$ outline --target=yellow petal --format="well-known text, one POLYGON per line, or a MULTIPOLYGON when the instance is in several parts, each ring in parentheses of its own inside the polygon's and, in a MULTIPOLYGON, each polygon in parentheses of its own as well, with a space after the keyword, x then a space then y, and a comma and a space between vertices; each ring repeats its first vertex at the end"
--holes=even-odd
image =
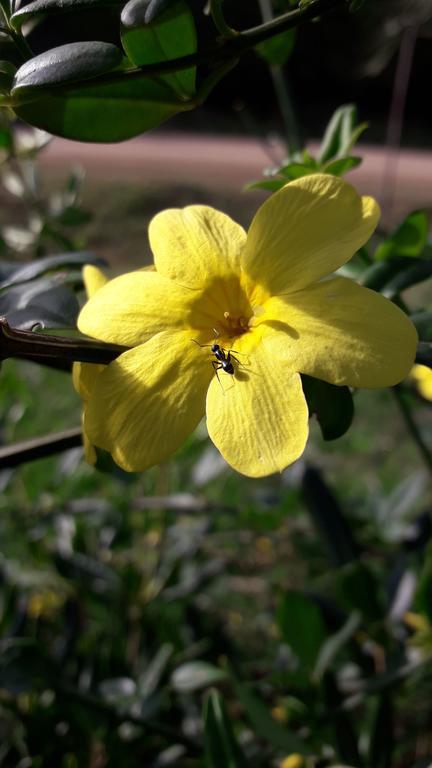
POLYGON ((252 221, 242 264, 245 271, 255 281, 261 284, 273 295, 283 294, 297 290, 334 271, 348 261, 358 249, 369 239, 375 228, 380 214, 379 206, 372 198, 359 196, 355 189, 340 178, 324 174, 314 174, 291 182, 268 199, 260 208, 252 221))
POLYGON ((155 272, 140 270, 122 275, 110 281, 95 294, 84 306, 78 318, 78 328, 83 333, 105 342, 134 346, 141 344, 149 338, 160 331, 177 329, 187 327, 193 292, 182 288, 171 281, 155 272))
MULTIPOLYGON (((282 470, 297 459, 303 452, 308 434, 308 409, 302 389, 300 376, 285 362, 274 359, 263 343, 259 343, 248 350, 247 358, 236 366, 236 375, 232 377, 220 371, 220 381, 215 377, 209 387, 206 406, 208 431, 212 440, 227 462, 240 473, 253 477, 265 476, 282 470)), ((248 348, 240 339, 236 346, 240 352, 248 348)))
POLYGON ((266 313, 260 320, 269 328, 275 328, 275 336, 268 336, 273 354, 287 360, 294 369, 337 385, 347 385, 355 387, 376 387, 393 386, 407 375, 412 365, 416 353, 417 334, 412 322, 399 308, 376 292, 360 286, 347 278, 335 278, 314 285, 287 297, 273 297, 265 306, 266 313))
POLYGON ((95 382, 98 376, 106 366, 99 364, 75 362, 72 368, 72 377, 73 385, 78 394, 86 401, 89 398, 95 382))
POLYGON ((83 446, 84 454, 86 460, 89 465, 94 466, 97 461, 97 455, 96 451, 94 447, 87 436, 84 429, 84 411, 81 418, 83 446))
POLYGON ((85 412, 85 432, 93 444, 110 452, 117 463, 127 471, 139 471, 163 461, 175 451, 195 428, 204 414, 206 392, 213 373, 209 356, 203 354, 203 350, 191 341, 191 334, 183 332, 171 333, 164 332, 157 335, 146 343, 128 351, 107 366, 97 379, 85 412))
POLYGON ((87 297, 90 298, 101 288, 108 282, 108 278, 106 276, 100 269, 93 265, 85 265, 82 271, 84 284, 87 297))
POLYGON ((414 365, 410 373, 410 376, 413 380, 419 393, 427 400, 432 400, 432 370, 427 366, 416 364, 418 365, 414 365))
POLYGON ((181 285, 191 288, 199 288, 215 278, 222 277, 234 273, 240 274, 240 258, 246 242, 246 234, 242 227, 236 223, 228 216, 210 207, 197 205, 179 209, 171 209, 161 212, 152 219, 149 228, 149 238, 157 270, 160 274, 170 278, 181 285))

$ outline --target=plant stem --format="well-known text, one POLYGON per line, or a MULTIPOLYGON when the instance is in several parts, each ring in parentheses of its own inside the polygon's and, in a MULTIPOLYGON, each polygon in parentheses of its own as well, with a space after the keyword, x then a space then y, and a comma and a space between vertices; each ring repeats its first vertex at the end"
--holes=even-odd
POLYGON ((424 441, 418 428, 414 420, 411 409, 406 399, 403 389, 400 384, 391 388, 394 397, 409 433, 417 447, 420 454, 429 473, 432 475, 432 455, 428 447, 424 441))
POLYGON ((71 429, 41 437, 31 439, 0 448, 0 470, 7 468, 12 468, 28 461, 45 457, 83 445, 82 444, 82 431, 81 427, 76 427, 71 429))
MULTIPOLYGON (((321 15, 346 6, 346 0, 314 0, 305 7, 287 12, 274 19, 255 27, 240 32, 234 37, 220 41, 203 51, 162 62, 147 65, 129 71, 112 73, 93 78, 86 82, 86 87, 110 84, 143 78, 144 75, 154 76, 174 72, 200 65, 222 66, 227 59, 232 60, 254 47, 259 43, 271 38, 283 31, 294 28, 314 19, 321 15)), ((17 104, 30 102, 37 98, 34 93, 20 95, 19 89, 8 104, 12 107, 17 104)), ((78 85, 73 83, 54 85, 49 89, 53 92, 59 92, 66 93, 78 85)))
POLYGON ((386 220, 390 219, 393 212, 398 171, 398 162, 408 89, 411 76, 413 59, 418 33, 418 26, 413 26, 405 29, 402 35, 397 62, 387 129, 385 167, 382 182, 383 213, 386 220))
MULTIPOLYGON (((280 111, 285 128, 288 153, 291 154, 297 151, 300 147, 298 126, 293 107, 289 85, 282 66, 274 65, 270 65, 270 71, 273 82, 274 89, 276 94, 280 111)), ((271 0, 258 0, 260 5, 261 13, 264 23, 267 23, 273 20, 273 13, 271 0)))
POLYGON ((14 43, 17 49, 20 53, 25 62, 26 61, 33 58, 34 54, 31 48, 25 38, 21 34, 17 33, 10 29, 9 28, 8 34, 14 43))
POLYGON ((223 0, 210 0, 210 13, 214 23, 218 31, 223 38, 231 38, 236 36, 240 33, 233 29, 226 23, 222 9, 223 0))
POLYGON ((16 329, 9 326, 6 318, 0 316, 0 360, 11 358, 30 359, 56 359, 60 358, 64 361, 76 361, 101 364, 108 364, 129 348, 123 346, 88 340, 80 340, 16 329))

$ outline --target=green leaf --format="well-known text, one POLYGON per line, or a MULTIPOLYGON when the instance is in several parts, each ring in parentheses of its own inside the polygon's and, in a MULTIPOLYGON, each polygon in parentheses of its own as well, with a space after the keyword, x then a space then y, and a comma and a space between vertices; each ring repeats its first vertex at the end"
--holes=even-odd
POLYGON ((410 213, 392 235, 389 236, 377 249, 375 253, 375 259, 379 261, 393 257, 418 257, 423 251, 427 243, 428 235, 428 217, 425 211, 420 210, 410 213))
POLYGON ((372 621, 379 621, 384 616, 384 611, 381 599, 381 593, 379 581, 373 572, 364 562, 356 561, 345 566, 340 573, 338 585, 342 599, 349 609, 360 611, 362 615, 372 621))
POLYGON ((121 141, 138 135, 157 126, 177 113, 191 108, 194 104, 177 101, 173 94, 164 84, 146 76, 134 77, 125 75, 122 80, 112 83, 90 83, 84 86, 70 87, 65 95, 45 95, 37 101, 17 106, 13 109, 19 117, 30 124, 66 138, 90 142, 112 142, 121 141))
POLYGON ((283 187, 287 183, 286 179, 279 179, 267 179, 260 181, 250 183, 245 185, 245 189, 249 190, 256 189, 260 189, 267 190, 272 192, 277 191, 283 187))
POLYGON ((296 29, 291 29, 280 33, 269 39, 257 45, 255 49, 259 56, 272 66, 283 66, 289 59, 293 51, 295 43, 296 33, 296 29))
POLYGON ((182 693, 187 693, 206 688, 226 679, 227 673, 223 670, 207 662, 198 660, 183 664, 174 671, 171 677, 171 684, 176 691, 182 693))
POLYGON ((361 623, 361 614, 357 612, 353 612, 339 631, 329 637, 323 644, 319 653, 313 675, 314 680, 319 681, 331 666, 339 653, 351 639, 353 635, 358 629, 361 623))
POLYGON ((371 768, 390 768, 393 764, 393 753, 395 745, 394 716, 393 702, 389 694, 385 693, 380 698, 372 726, 368 765, 371 768))
POLYGON ((317 166, 315 162, 306 164, 306 163, 291 162, 291 163, 281 167, 278 172, 285 177, 290 180, 294 180, 317 172, 317 166))
POLYGON ((33 1, 15 11, 11 18, 11 23, 14 29, 19 31, 25 22, 43 18, 48 16, 76 11, 80 11, 91 10, 106 7, 120 7, 123 5, 122 0, 33 0, 33 1))
POLYGON ((113 45, 105 42, 92 41, 66 44, 47 51, 25 62, 17 71, 14 78, 12 89, 12 96, 21 95, 26 92, 72 82, 87 80, 112 70, 121 64, 123 58, 120 49, 113 45))
POLYGON ((16 66, 10 62, 5 60, 0 60, 0 91, 7 92, 10 90, 16 70, 16 66))
POLYGON ((80 252, 76 253, 67 253, 50 256, 30 262, 26 264, 16 264, 10 268, 5 276, 0 273, 0 290, 30 281, 47 273, 57 270, 89 264, 93 264, 99 266, 103 266, 107 263, 102 259, 89 252, 80 252))
POLYGON ((321 164, 326 163, 330 160, 347 156, 354 145, 367 126, 366 122, 357 126, 357 108, 353 105, 344 105, 337 110, 333 115, 326 129, 318 155, 318 159, 321 164))
POLYGON ((0 315, 5 316, 12 327, 26 330, 30 330, 36 325, 42 328, 61 328, 74 327, 79 310, 78 302, 73 292, 56 276, 39 278, 22 284, 16 285, 0 293, 0 315))
POLYGON ((427 551, 426 557, 419 579, 415 600, 415 609, 426 616, 432 624, 432 549, 430 546, 427 551))
POLYGON ((304 501, 310 514, 335 565, 340 566, 355 560, 358 556, 358 548, 352 534, 351 528, 344 515, 338 500, 327 484, 319 471, 313 467, 309 466, 305 470, 302 482, 302 493, 304 501))
POLYGON ((416 285, 432 277, 432 259, 408 258, 404 257, 404 268, 399 270, 393 277, 386 282, 382 289, 382 293, 391 299, 401 292, 414 285, 416 285))
MULTIPOLYGON (((267 707, 256 694, 252 692, 249 684, 245 684, 238 681, 233 673, 231 673, 234 690, 245 711, 247 716, 257 735, 273 746, 274 748, 288 752, 294 752, 307 755, 308 751, 306 744, 300 738, 293 734, 283 725, 274 719, 269 712, 267 707)), ((221 762, 220 766, 225 765, 221 762)))
POLYGON ((337 176, 342 176, 346 173, 360 165, 362 161, 362 157, 352 156, 347 156, 331 161, 323 166, 323 172, 337 176))
POLYGON ((326 638, 326 630, 320 609, 311 599, 299 592, 293 591, 288 591, 284 595, 278 607, 277 614, 277 622, 284 640, 291 648, 298 658, 302 666, 309 671, 313 669, 322 644, 326 638))
MULTIPOLYGON (((197 49, 197 42, 194 18, 187 3, 183 0, 178 0, 174 4, 170 2, 167 9, 164 5, 156 15, 154 8, 154 4, 148 0, 130 0, 123 9, 121 16, 122 27, 121 36, 124 48, 131 61, 137 66, 142 66, 167 61, 195 53, 197 49)), ((192 67, 164 75, 160 78, 181 98, 190 98, 195 92, 196 67, 192 67)))
POLYGON ((420 341, 432 341, 432 312, 426 311, 422 311, 410 315, 410 318, 417 330, 420 341))
POLYGON ((338 386, 304 375, 302 379, 303 390, 308 404, 310 415, 316 415, 324 440, 334 440, 344 435, 351 425, 354 413, 354 405, 352 396, 348 386, 338 386))
POLYGON ((209 695, 204 706, 204 734, 205 768, 241 768, 247 768, 247 762, 240 748, 237 743, 222 699, 219 693, 212 691, 209 695))

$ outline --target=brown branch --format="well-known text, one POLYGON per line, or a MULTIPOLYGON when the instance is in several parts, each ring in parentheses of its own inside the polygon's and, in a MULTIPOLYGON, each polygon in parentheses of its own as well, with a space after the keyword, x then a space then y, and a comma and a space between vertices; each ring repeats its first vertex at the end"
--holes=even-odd
POLYGON ((31 460, 47 457, 82 445, 82 432, 81 427, 77 427, 71 429, 41 437, 31 439, 0 448, 0 470, 8 468, 12 468, 31 460))
POLYGON ((38 333, 11 328, 5 317, 0 317, 0 360, 4 360, 12 357, 31 360, 44 359, 60 359, 64 361, 76 361, 100 364, 108 364, 128 349, 128 347, 89 340, 79 340, 58 336, 38 333))

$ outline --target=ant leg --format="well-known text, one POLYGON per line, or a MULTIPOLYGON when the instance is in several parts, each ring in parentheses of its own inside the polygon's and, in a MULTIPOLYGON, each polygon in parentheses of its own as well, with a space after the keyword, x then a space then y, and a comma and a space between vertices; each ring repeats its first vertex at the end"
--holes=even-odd
POLYGON ((222 367, 221 363, 220 365, 216 360, 212 360, 214 361, 211 361, 213 367, 214 373, 215 373, 223 393, 224 393, 224 391, 218 372, 222 367))
POLYGON ((191 339, 191 341, 195 343, 195 344, 201 348, 206 348, 206 347, 210 348, 213 346, 210 344, 203 345, 198 342, 194 339, 191 339))

